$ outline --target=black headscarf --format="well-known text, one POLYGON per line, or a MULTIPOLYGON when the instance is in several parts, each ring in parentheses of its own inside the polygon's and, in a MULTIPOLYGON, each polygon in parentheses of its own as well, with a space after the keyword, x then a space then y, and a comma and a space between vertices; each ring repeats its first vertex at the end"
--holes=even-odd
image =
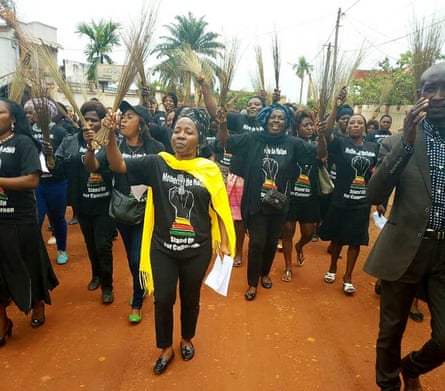
POLYGON ((350 115, 351 117, 354 113, 353 108, 347 104, 343 104, 343 105, 339 107, 336 117, 336 121, 338 122, 341 117, 345 115, 350 115))

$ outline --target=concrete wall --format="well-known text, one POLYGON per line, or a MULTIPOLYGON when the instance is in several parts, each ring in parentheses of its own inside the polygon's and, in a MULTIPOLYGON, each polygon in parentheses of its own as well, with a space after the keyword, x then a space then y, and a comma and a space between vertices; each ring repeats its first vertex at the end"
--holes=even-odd
POLYGON ((359 113, 365 116, 367 120, 371 119, 375 119, 380 120, 381 116, 385 114, 391 115, 393 121, 392 124, 391 129, 393 132, 397 132, 403 128, 403 124, 406 112, 410 110, 412 106, 393 106, 385 105, 381 106, 373 105, 361 105, 359 106, 355 106, 354 109, 355 113, 359 113))
POLYGON ((19 52, 18 46, 16 41, 14 37, 13 31, 5 28, 0 29, 0 51, 1 55, 0 68, 0 86, 7 84, 11 81, 11 77, 9 75, 15 71, 17 67, 19 52))

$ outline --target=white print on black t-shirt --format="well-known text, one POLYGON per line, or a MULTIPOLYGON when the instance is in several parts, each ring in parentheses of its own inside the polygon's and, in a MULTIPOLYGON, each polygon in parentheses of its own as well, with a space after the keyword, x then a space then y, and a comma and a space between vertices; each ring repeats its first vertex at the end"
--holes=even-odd
MULTIPOLYGON (((370 168, 371 164, 370 160, 368 158, 360 156, 354 156, 351 161, 351 165, 355 173, 355 176, 350 186, 349 194, 344 194, 344 198, 356 200, 364 199, 366 196, 366 188, 365 177, 368 172, 370 168)), ((374 157, 376 155, 372 152, 366 151, 359 151, 362 152, 367 152, 365 155, 374 157)), ((362 153, 359 154, 362 155, 362 153)))
POLYGON ((6 214, 13 214, 15 210, 15 208, 13 207, 7 207, 8 203, 8 197, 4 192, 3 188, 0 187, 0 213, 6 214))
POLYGON ((15 148, 16 150, 15 146, 0 146, 0 153, 5 153, 14 154, 15 152, 15 148))
MULTIPOLYGON (((8 197, 5 193, 3 188, 1 186, 0 189, 0 213, 5 214, 14 214, 16 208, 12 207, 7 207, 8 205, 8 197)), ((15 152, 15 146, 1 146, 0 149, 0 153, 5 153, 14 154, 15 152)), ((0 158, 0 168, 2 165, 2 161, 0 158)))
POLYGON ((85 198, 93 199, 104 198, 108 197, 110 194, 101 175, 97 173, 90 173, 87 183, 87 193, 83 193, 82 196, 85 198))
POLYGON ((180 174, 176 177, 172 176, 167 173, 163 173, 162 177, 162 181, 165 182, 187 187, 194 186, 203 186, 202 184, 198 179, 194 178, 187 178, 180 174))
POLYGON ((309 164, 304 164, 302 167, 298 162, 297 165, 299 168, 299 175, 294 184, 293 190, 290 194, 297 197, 306 198, 310 197, 311 193, 311 188, 310 175, 313 166, 309 164))
POLYGON ((263 158, 262 165, 262 170, 265 178, 262 186, 261 191, 260 197, 263 198, 267 191, 273 189, 277 189, 276 182, 276 177, 278 173, 279 168, 279 164, 276 160, 272 158, 267 157, 263 158))
POLYGON ((376 155, 374 151, 370 151, 364 150, 356 151, 356 150, 352 148, 346 147, 345 150, 345 154, 348 154, 362 156, 375 157, 376 155))
POLYGON ((175 214, 175 218, 169 230, 170 234, 170 243, 163 242, 165 247, 173 251, 182 251, 188 248, 195 248, 199 247, 199 243, 195 243, 195 230, 190 219, 191 213, 195 203, 195 198, 193 193, 185 187, 196 186, 203 186, 199 179, 186 177, 182 174, 179 174, 175 177, 167 173, 163 173, 162 180, 165 182, 174 184, 175 185, 169 188, 169 202, 173 207, 175 214))
POLYGON ((288 153, 287 149, 279 147, 271 147, 267 145, 266 146, 264 149, 264 153, 266 156, 271 155, 279 155, 283 156, 288 155, 288 153))
POLYGON ((251 126, 248 124, 243 124, 242 129, 244 131, 249 132, 247 131, 254 132, 258 132, 263 131, 263 128, 260 126, 251 126))

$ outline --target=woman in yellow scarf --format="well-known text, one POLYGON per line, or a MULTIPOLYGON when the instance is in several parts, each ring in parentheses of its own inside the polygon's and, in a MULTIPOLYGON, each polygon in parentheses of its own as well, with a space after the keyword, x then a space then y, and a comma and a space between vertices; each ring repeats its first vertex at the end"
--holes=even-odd
MULTIPOLYGON (((193 358, 195 350, 191 340, 194 336, 199 312, 200 293, 202 282, 212 257, 212 247, 220 253, 233 256, 235 245, 235 233, 227 195, 223 179, 219 169, 214 162, 197 156, 200 141, 209 124, 208 112, 194 108, 184 107, 179 110, 174 126, 171 140, 175 155, 164 153, 128 160, 123 159, 114 137, 110 137, 106 150, 110 168, 115 172, 126 173, 130 184, 143 184, 151 187, 145 215, 140 267, 141 279, 149 291, 154 291, 156 341, 157 345, 162 351, 153 368, 155 375, 165 371, 174 356, 172 345, 173 333, 173 306, 175 302, 178 280, 181 303, 181 337, 180 349, 183 360, 187 361, 193 358)), ((113 128, 110 120, 103 125, 113 128)))

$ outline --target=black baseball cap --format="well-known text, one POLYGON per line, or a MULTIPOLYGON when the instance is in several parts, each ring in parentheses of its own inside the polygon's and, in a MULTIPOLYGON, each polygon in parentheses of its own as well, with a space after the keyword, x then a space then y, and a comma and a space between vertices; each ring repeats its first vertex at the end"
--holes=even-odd
POLYGON ((148 126, 151 121, 152 123, 152 116, 148 109, 141 105, 136 105, 134 106, 125 100, 121 102, 119 106, 119 110, 123 113, 124 113, 129 110, 133 111, 140 116, 148 126))

